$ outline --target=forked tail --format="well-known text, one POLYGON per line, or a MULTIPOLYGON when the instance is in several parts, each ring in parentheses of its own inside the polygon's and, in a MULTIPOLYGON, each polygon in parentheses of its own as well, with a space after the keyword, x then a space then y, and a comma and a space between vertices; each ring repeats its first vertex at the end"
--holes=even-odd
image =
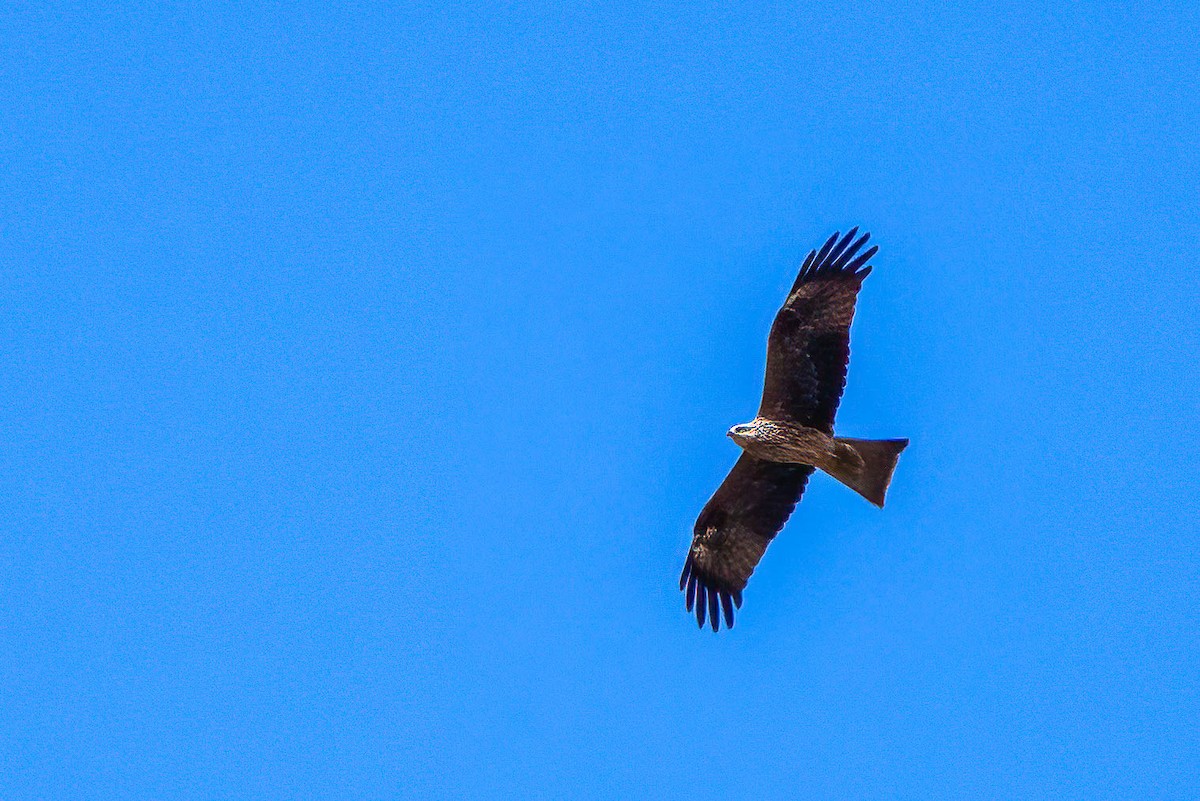
POLYGON ((908 445, 909 439, 870 440, 835 437, 835 454, 829 465, 821 465, 829 474, 849 487, 880 508, 884 505, 885 495, 900 454, 908 445))

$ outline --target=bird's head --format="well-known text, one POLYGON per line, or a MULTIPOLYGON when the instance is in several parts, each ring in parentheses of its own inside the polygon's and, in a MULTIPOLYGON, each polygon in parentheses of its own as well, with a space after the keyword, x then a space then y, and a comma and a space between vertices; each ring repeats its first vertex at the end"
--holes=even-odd
POLYGON ((730 428, 726 435, 739 444, 750 440, 754 438, 757 432, 755 423, 737 424, 730 428))

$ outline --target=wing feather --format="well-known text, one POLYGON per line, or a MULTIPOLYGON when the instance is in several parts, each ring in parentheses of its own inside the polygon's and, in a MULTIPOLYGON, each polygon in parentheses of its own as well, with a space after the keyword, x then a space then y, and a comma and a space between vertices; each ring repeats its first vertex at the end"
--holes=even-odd
POLYGON ((680 579, 680 590, 686 589, 688 611, 695 610, 698 625, 703 627, 707 619, 715 632, 719 627, 719 611, 724 613, 727 627, 733 627, 734 607, 741 608, 743 590, 770 542, 782 528, 798 501, 814 468, 808 466, 769 463, 743 453, 702 511, 695 524, 693 540, 680 579))

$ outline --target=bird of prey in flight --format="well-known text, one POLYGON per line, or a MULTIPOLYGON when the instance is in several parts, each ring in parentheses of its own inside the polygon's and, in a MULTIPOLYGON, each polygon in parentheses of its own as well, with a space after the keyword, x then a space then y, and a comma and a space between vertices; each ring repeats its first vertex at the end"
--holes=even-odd
POLYGON ((870 235, 856 239, 857 227, 839 239, 837 232, 817 251, 810 252, 772 326, 768 340, 765 382, 759 411, 752 422, 733 426, 727 433, 744 452, 700 513, 680 580, 689 613, 694 610, 701 629, 707 618, 716 632, 722 612, 727 627, 733 626, 733 607, 741 608, 742 592, 767 547, 789 518, 816 467, 822 470, 881 508, 899 455, 909 443, 907 439, 869 440, 834 437, 834 418, 844 388, 849 356, 849 334, 857 294, 871 269, 868 263, 878 250, 876 245, 858 254, 870 235))

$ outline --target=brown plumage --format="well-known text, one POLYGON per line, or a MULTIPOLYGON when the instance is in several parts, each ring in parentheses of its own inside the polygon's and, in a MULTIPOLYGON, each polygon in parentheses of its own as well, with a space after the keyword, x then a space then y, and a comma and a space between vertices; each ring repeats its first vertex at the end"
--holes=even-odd
POLYGON ((834 418, 844 388, 849 355, 849 332, 858 291, 872 268, 866 264, 877 251, 875 245, 856 256, 870 235, 855 240, 856 228, 840 239, 835 232, 819 251, 810 252, 770 331, 763 396, 754 422, 733 427, 729 434, 744 452, 697 518, 693 540, 680 580, 689 612, 694 609, 700 627, 708 620, 716 632, 722 615, 730 628, 747 582, 769 544, 791 514, 815 468, 820 468, 880 507, 897 460, 908 440, 858 440, 833 437, 834 418))

